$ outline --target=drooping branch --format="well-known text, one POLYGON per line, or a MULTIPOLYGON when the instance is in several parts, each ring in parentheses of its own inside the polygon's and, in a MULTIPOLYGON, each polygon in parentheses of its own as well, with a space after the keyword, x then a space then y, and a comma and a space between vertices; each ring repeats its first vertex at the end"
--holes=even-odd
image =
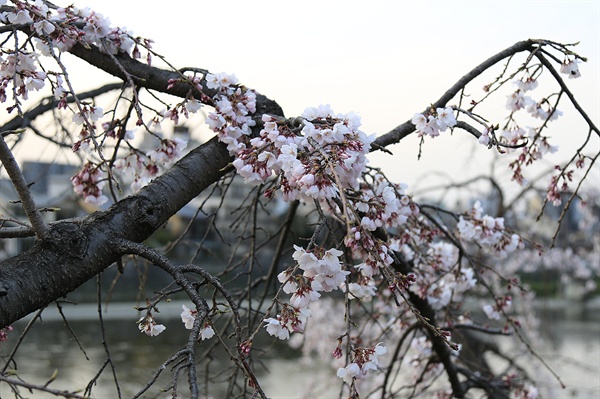
POLYGON ((595 132, 600 137, 600 130, 593 122, 578 102, 573 94, 560 75, 553 66, 548 60, 541 52, 537 52, 535 55, 540 61, 549 71, 552 75, 561 88, 561 89, 568 97, 575 108, 587 123, 591 131, 595 132))
MULTIPOLYGON (((437 101, 432 104, 432 108, 444 107, 453 98, 468 84, 488 69, 504 59, 521 52, 526 51, 533 51, 535 43, 540 41, 529 39, 515 44, 496 54, 477 66, 462 77, 440 97, 437 101)), ((387 133, 377 138, 374 143, 378 146, 385 147, 392 144, 397 143, 415 131, 415 125, 409 120, 398 126, 387 133)))
POLYGON ((144 257, 170 274, 179 286, 185 290, 197 309, 203 309, 201 318, 197 317, 194 322, 194 327, 187 346, 188 360, 190 389, 193 399, 199 396, 195 372, 195 344, 198 339, 200 322, 206 315, 208 310, 196 288, 186 275, 187 273, 200 275, 218 290, 225 298, 233 314, 238 353, 238 358, 230 352, 231 360, 235 362, 251 381, 251 385, 256 391, 256 396, 263 398, 267 398, 243 352, 242 339, 241 318, 238 311, 236 302, 219 280, 197 265, 175 265, 166 258, 157 252, 140 244, 120 240, 115 244, 123 254, 134 254, 144 257))

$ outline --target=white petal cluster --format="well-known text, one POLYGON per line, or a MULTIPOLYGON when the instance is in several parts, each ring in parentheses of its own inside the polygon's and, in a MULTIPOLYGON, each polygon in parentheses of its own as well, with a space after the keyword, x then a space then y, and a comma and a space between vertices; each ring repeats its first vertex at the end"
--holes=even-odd
POLYGON ((414 265, 414 272, 417 278, 415 282, 408 288, 414 293, 427 300, 434 310, 439 310, 446 307, 451 303, 460 303, 463 298, 463 294, 473 288, 477 282, 474 269, 464 266, 459 267, 458 249, 452 244, 440 241, 429 245, 426 255, 418 255, 413 252, 410 257, 414 265))
POLYGON ((506 257, 508 253, 512 252, 523 245, 522 241, 518 235, 514 234, 508 234, 505 229, 504 222, 504 218, 500 217, 496 218, 483 214, 483 210, 479 201, 477 201, 470 212, 466 215, 460 217, 457 226, 460 235, 463 240, 476 242, 480 245, 490 249, 502 258, 506 257))
POLYGON ((561 65, 560 72, 568 75, 569 79, 576 78, 580 77, 581 75, 578 66, 579 60, 577 59, 570 60, 566 59, 561 65))
POLYGON ((146 153, 145 155, 137 151, 133 151, 124 157, 116 160, 114 164, 114 168, 121 171, 121 175, 132 178, 131 189, 134 193, 138 191, 183 156, 183 152, 187 145, 187 141, 177 138, 173 139, 165 139, 161 140, 159 147, 146 153))
POLYGON ((343 269, 339 258, 344 253, 334 248, 327 250, 320 248, 311 253, 299 246, 294 245, 295 250, 293 258, 297 263, 299 269, 303 271, 302 275, 293 274, 291 269, 285 270, 278 275, 278 279, 283 285, 282 289, 286 294, 291 294, 290 305, 285 304, 280 314, 275 318, 265 318, 267 333, 282 339, 289 339, 289 332, 303 331, 304 322, 310 314, 308 308, 311 302, 317 301, 321 296, 320 292, 330 292, 339 288, 345 282, 346 276, 351 273, 343 269), (321 255, 316 255, 317 250, 321 255))
POLYGON ((561 111, 554 108, 547 99, 537 102, 532 97, 524 95, 526 91, 533 90, 537 85, 537 80, 528 80, 526 81, 518 80, 514 82, 519 89, 507 96, 506 108, 512 112, 516 112, 524 108, 532 117, 545 121, 550 121, 558 119, 562 115, 561 111))
POLYGON ((274 318, 267 318, 264 320, 267 333, 281 340, 288 340, 291 332, 303 332, 304 330, 307 319, 310 315, 310 311, 307 307, 301 308, 296 308, 287 304, 284 304, 279 314, 274 318))
POLYGON ((432 137, 436 137, 440 135, 440 132, 443 132, 456 125, 456 119, 453 113, 452 107, 445 108, 437 108, 433 114, 427 116, 420 113, 415 114, 411 121, 415 126, 420 136, 424 135, 428 135, 432 137))
POLYGON ((487 317, 492 320, 500 320, 502 315, 509 311, 512 305, 512 298, 509 296, 505 296, 504 298, 498 299, 494 305, 486 304, 482 308, 487 317))
MULTIPOLYGON (((219 133, 220 140, 226 144, 230 152, 235 158, 233 164, 240 175, 250 184, 260 184, 272 176, 279 177, 279 187, 285 200, 308 200, 338 197, 341 189, 358 187, 360 177, 367 163, 366 155, 374 138, 367 136, 360 130, 360 117, 354 113, 344 114, 334 114, 329 106, 323 106, 307 109, 297 121, 301 121, 301 131, 292 130, 286 122, 267 115, 262 116, 263 127, 258 137, 247 139, 253 122, 246 112, 252 110, 245 106, 240 108, 240 104, 245 105, 244 94, 230 91, 216 102, 216 112, 209 115, 208 122, 211 129, 219 133)), ((213 77, 214 85, 217 85, 218 79, 213 77)))
MULTIPOLYGON (((196 310, 192 310, 185 305, 182 305, 183 312, 180 315, 181 319, 184 324, 186 329, 192 329, 196 318, 197 312, 196 310)), ((210 322, 205 322, 203 327, 200 333, 200 339, 204 340, 212 338, 215 334, 213 327, 208 323, 210 322)))
POLYGON ((157 324, 155 320, 152 315, 149 313, 143 317, 138 320, 138 327, 140 331, 151 337, 157 336, 167 329, 163 324, 157 324))
POLYGON ((386 347, 379 343, 377 345, 371 348, 358 348, 353 350, 354 360, 345 367, 338 369, 337 376, 345 381, 346 383, 351 384, 353 380, 364 378, 370 370, 377 370, 379 367, 379 357, 385 354, 387 351, 386 347))

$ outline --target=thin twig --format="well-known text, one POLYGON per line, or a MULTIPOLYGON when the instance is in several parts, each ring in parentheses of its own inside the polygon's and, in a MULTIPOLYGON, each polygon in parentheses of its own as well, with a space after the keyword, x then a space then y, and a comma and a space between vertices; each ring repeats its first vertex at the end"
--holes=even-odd
POLYGON ((24 210, 31 224, 37 238, 42 240, 48 233, 49 229, 35 203, 35 202, 19 166, 11 152, 2 135, 0 135, 0 160, 4 166, 20 198, 24 210))

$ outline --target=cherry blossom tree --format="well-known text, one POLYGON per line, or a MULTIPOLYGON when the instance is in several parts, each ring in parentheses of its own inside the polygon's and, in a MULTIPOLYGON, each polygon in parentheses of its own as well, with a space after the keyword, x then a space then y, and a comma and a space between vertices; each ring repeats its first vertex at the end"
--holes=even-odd
MULTIPOLYGON (((541 196, 544 207, 563 205, 556 231, 575 200, 595 201, 585 190, 586 177, 595 172, 600 132, 568 87, 569 79, 580 78, 579 66, 587 59, 575 52, 575 46, 546 40, 526 40, 512 45, 473 68, 433 102, 405 112, 407 120, 379 137, 362 131, 360 117, 354 112, 338 113, 325 104, 307 108, 300 116, 286 116, 276 101, 239 82, 235 75, 196 67, 178 69, 153 50, 152 41, 110 24, 107 18, 87 8, 58 7, 46 1, 1 0, 0 99, 4 113, 0 130, 0 160, 18 195, 24 216, 0 215, 0 237, 4 240, 35 236, 33 247, 0 262, 0 341, 13 339, 12 324, 33 312, 38 312, 110 268, 123 269, 144 261, 170 275, 170 284, 155 293, 143 291, 146 301, 132 315, 132 327, 151 337, 169 333, 161 323, 160 306, 172 298, 188 298, 179 317, 190 335, 139 389, 134 398, 167 390, 173 396, 196 397, 211 387, 198 374, 209 367, 211 351, 224 350, 230 360, 227 392, 230 397, 269 397, 256 373, 267 339, 288 341, 308 356, 330 363, 332 384, 339 384, 340 397, 465 397, 476 394, 494 398, 536 398, 540 389, 517 360, 480 337, 508 335, 544 368, 546 364, 529 342, 537 337, 530 307, 531 294, 517 276, 526 259, 544 259, 544 242, 529 231, 518 209, 520 199, 541 196), (404 184, 388 180, 384 170, 368 165, 369 153, 380 151, 391 153, 389 147, 414 134, 423 142, 460 131, 471 134, 454 139, 479 141, 479 151, 495 152, 510 172, 502 185, 511 184, 521 192, 513 202, 506 202, 496 174, 487 176, 499 197, 497 210, 486 209, 486 198, 477 198, 463 210, 417 199, 404 184), (47 221, 50 209, 39 208, 11 150, 27 134, 35 134, 55 146, 70 147, 82 164, 71 180, 74 193, 86 203, 102 209, 81 218, 47 221), (165 246, 152 246, 148 238, 197 197, 198 213, 206 213, 210 231, 232 250, 222 268, 213 272, 197 255, 209 242, 201 238, 185 263, 171 254, 185 239, 188 229, 165 246), (580 142, 577 150, 553 169, 530 182, 526 177, 547 154, 554 152, 552 122, 561 116, 561 105, 570 104, 589 129, 567 133, 580 142), (207 199, 225 195, 235 176, 249 187, 227 235, 215 226, 224 201, 214 210, 208 210, 207 199), (119 82, 81 93, 71 80, 70 54, 102 70, 119 82), (174 126, 200 120, 214 133, 212 139, 191 149, 184 140, 163 134, 174 126), (499 98, 506 103, 504 119, 494 120, 484 114, 484 105, 499 98), (492 368, 482 355, 488 351, 508 361, 503 369, 492 368), (277 208, 286 211, 265 226, 257 214, 277 208), (500 67, 498 76, 481 89, 478 78, 486 71, 500 67), (156 139, 156 148, 147 151, 140 146, 142 136, 156 139), (157 386, 159 375, 173 372, 169 387, 157 386), (550 92, 536 93, 541 80, 550 92), (409 384, 396 383, 401 375, 409 384), (179 386, 183 374, 187 387, 179 386)), ((0 377, 5 393, 20 397, 20 389, 37 390, 64 397, 93 396, 94 380, 86 388, 37 385, 19 378, 18 370, 11 366, 14 353, 6 358, 0 377)), ((98 371, 112 374, 118 391, 119 371, 110 356, 110 343, 106 343, 108 368, 98 371)), ((592 282, 599 272, 582 259, 580 274, 592 282)), ((587 253, 598 253, 597 243, 587 253)))

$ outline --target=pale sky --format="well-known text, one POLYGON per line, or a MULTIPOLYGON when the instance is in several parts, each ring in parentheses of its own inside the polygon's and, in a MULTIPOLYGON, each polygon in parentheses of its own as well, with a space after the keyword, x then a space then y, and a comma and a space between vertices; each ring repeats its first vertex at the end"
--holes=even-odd
MULTIPOLYGON (((220 1, 56 0, 57 5, 87 6, 110 18, 113 25, 125 26, 137 35, 154 39, 154 48, 177 67, 192 66, 219 72, 235 73, 240 82, 277 101, 288 117, 298 115, 306 107, 329 103, 336 112, 356 112, 362 115, 364 132, 382 134, 410 118, 440 96, 462 75, 487 58, 518 41, 530 38, 543 38, 565 43, 582 42, 574 51, 589 58, 589 63, 579 65, 583 78, 567 81, 596 124, 599 118, 600 2, 596 1, 290 1, 220 1)), ((422 160, 417 164, 417 138, 392 148, 396 156, 380 155, 373 157, 372 164, 386 166, 394 179, 415 184, 425 169, 438 169, 460 175, 468 165, 489 154, 471 136, 461 133, 451 137, 439 137, 426 143, 422 160), (478 151, 475 156, 470 151, 474 148, 478 151)), ((556 136, 575 134, 574 129, 586 129, 579 119, 566 116, 554 126, 556 136)), ((85 89, 98 85, 103 77, 89 79, 93 70, 83 71, 76 83, 85 89)), ((501 124, 506 113, 501 100, 499 113, 490 116, 501 124)), ((539 91, 538 97, 551 93, 539 91)), ((563 107, 565 114, 572 111, 563 107)))

